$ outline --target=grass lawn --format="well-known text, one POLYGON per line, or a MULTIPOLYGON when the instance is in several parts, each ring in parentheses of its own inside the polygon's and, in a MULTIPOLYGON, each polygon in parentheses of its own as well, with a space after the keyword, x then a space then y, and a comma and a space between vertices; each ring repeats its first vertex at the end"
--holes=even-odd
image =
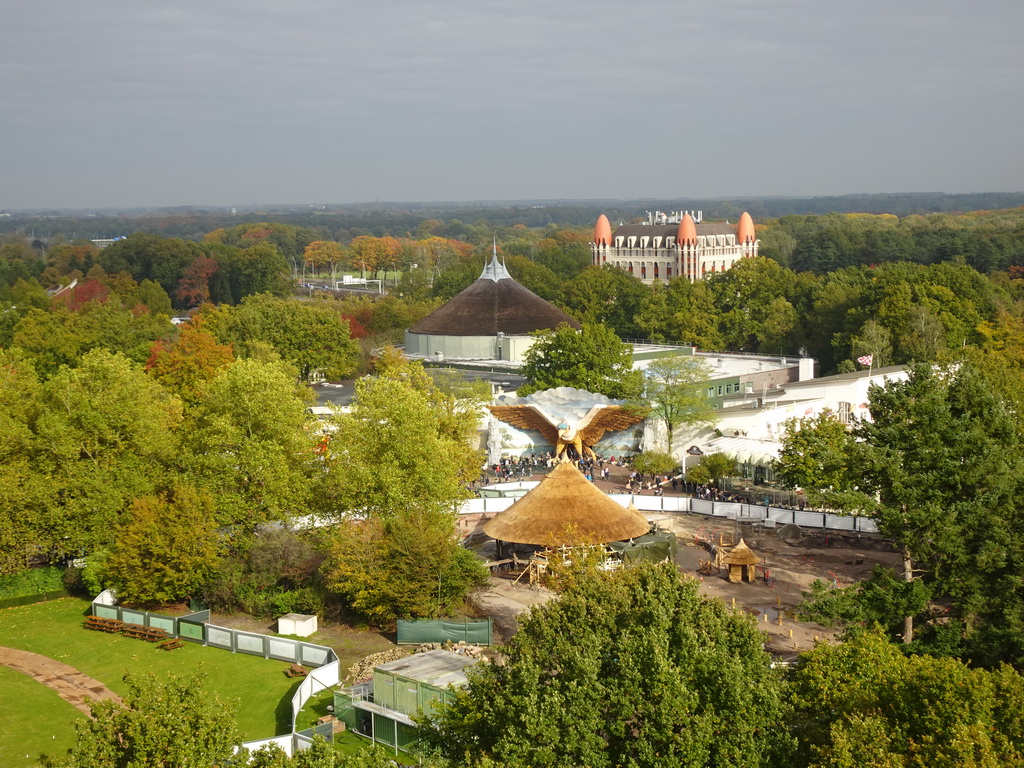
MULTIPOLYGON (((237 707, 237 723, 242 739, 262 738, 288 732, 290 725, 290 698, 300 681, 286 678, 283 673, 287 663, 185 643, 183 648, 168 652, 142 641, 85 629, 80 625, 90 606, 88 601, 70 598, 0 610, 0 644, 45 655, 70 665, 100 681, 119 694, 126 693, 122 677, 130 669, 151 672, 159 676, 172 672, 186 677, 198 669, 206 675, 206 688, 237 707)), ((17 690, 33 691, 23 696, 0 695, 0 764, 5 768, 32 764, 39 751, 60 752, 73 742, 73 720, 82 715, 44 686, 19 673, 0 666, 1 682, 18 677, 17 690), (40 738, 42 746, 28 747, 40 738), (25 761, 24 754, 33 754, 33 760, 25 761), (30 726, 9 725, 32 722, 30 726)))
POLYGON ((41 753, 62 753, 73 745, 75 735, 73 722, 86 716, 58 696, 56 692, 19 672, 0 666, 0 756, 0 766, 33 766, 41 753))

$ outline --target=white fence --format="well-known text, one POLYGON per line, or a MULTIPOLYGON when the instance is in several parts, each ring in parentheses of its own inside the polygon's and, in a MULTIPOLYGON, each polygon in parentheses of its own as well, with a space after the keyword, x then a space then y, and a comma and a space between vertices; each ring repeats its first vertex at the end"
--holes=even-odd
MULTIPOLYGON (((740 519, 769 526, 792 524, 802 527, 844 532, 878 533, 877 523, 866 517, 839 515, 826 512, 803 510, 735 502, 714 501, 684 496, 653 496, 622 494, 609 494, 612 498, 625 508, 631 501, 641 512, 675 512, 692 513, 733 520, 740 519)), ((517 500, 512 498, 478 498, 466 501, 461 509, 461 514, 499 513, 509 507, 517 500)))

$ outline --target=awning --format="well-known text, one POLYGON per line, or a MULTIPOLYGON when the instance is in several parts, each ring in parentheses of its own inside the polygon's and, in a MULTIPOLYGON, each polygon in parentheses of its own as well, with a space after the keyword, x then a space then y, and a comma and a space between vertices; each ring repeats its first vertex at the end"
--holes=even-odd
POLYGON ((783 446, 780 442, 740 437, 723 437, 714 438, 700 445, 701 450, 706 454, 713 453, 721 453, 733 457, 740 464, 767 466, 779 458, 780 452, 783 446))

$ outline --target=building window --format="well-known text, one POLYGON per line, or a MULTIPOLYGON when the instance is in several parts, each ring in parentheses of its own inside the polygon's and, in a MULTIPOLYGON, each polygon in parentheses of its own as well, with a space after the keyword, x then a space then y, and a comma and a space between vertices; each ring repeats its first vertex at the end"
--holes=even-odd
POLYGON ((841 423, 846 424, 852 424, 852 405, 848 402, 840 402, 838 405, 838 418, 841 423))

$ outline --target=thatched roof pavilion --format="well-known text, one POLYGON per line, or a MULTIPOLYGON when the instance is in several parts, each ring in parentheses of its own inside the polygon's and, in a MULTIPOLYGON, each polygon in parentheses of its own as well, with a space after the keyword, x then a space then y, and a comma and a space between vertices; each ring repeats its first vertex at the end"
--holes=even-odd
POLYGON ((755 567, 760 561, 760 557, 746 544, 744 540, 740 539, 739 543, 724 556, 723 562, 728 568, 728 580, 735 583, 742 581, 752 582, 756 579, 755 567))
POLYGON ((551 547, 601 544, 633 538, 646 534, 650 526, 645 516, 634 508, 624 508, 586 479, 572 463, 565 462, 559 464, 533 489, 483 526, 483 531, 492 538, 502 541, 551 547))

